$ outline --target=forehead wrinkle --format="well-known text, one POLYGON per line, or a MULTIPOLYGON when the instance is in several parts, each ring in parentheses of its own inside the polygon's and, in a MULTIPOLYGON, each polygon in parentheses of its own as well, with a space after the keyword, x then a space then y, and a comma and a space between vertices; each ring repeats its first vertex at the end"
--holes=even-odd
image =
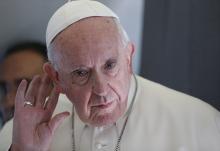
POLYGON ((119 51, 122 46, 119 39, 120 39, 117 28, 112 18, 100 17, 92 17, 80 21, 73 24, 60 33, 54 40, 52 44, 55 51, 59 52, 57 57, 61 57, 61 61, 67 61, 69 56, 76 59, 71 61, 73 62, 77 62, 79 61, 74 61, 81 58, 85 61, 84 62, 90 64, 94 63, 94 61, 96 61, 91 59, 95 52, 96 54, 102 52, 100 51, 105 51, 106 55, 110 52, 109 56, 112 52, 110 51, 119 51), (77 56, 77 58, 75 57, 73 56, 77 56), (99 52, 96 51, 99 50, 99 52))
POLYGON ((119 33, 117 27, 112 18, 106 17, 91 17, 89 18, 83 19, 71 25, 64 30, 59 34, 58 34, 53 43, 57 43, 61 45, 65 45, 65 43, 71 43, 74 39, 74 41, 78 41, 78 43, 82 42, 87 43, 89 43, 97 41, 97 39, 100 40, 104 38, 102 38, 100 39, 99 36, 106 37, 105 36, 111 37, 115 40, 118 40, 119 38, 119 33), (97 35, 98 33, 99 35, 98 37, 97 35), (95 31, 95 35, 94 33, 95 31))

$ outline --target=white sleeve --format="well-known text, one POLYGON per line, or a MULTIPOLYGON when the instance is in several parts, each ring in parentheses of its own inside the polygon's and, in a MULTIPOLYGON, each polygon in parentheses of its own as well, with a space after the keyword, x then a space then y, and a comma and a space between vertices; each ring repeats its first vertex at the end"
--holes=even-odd
POLYGON ((13 124, 13 120, 11 120, 7 122, 4 126, 0 132, 0 151, 8 151, 10 148, 12 141, 12 134, 13 124))

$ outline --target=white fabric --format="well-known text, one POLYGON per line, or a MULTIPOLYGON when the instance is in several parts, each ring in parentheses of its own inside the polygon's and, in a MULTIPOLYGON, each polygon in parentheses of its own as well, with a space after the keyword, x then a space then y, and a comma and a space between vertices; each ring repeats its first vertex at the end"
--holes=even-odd
MULTIPOLYGON (((130 116, 121 142, 121 151, 220 151, 220 113, 215 109, 206 103, 198 99, 178 92, 148 80, 138 77, 138 93, 130 116)), ((63 150, 68 151, 72 151, 72 139, 71 118, 68 118, 56 132, 52 145, 51 151, 59 151, 63 150)), ((90 145, 95 143, 97 137, 88 137, 84 136, 83 140, 79 143, 80 132, 84 132, 84 124, 79 122, 79 118, 74 125, 75 125, 78 132, 76 140, 78 139, 75 146, 84 145, 92 151, 99 150, 96 148, 90 145), (85 144, 82 142, 85 138, 88 143, 85 144)), ((8 150, 7 149, 11 142, 11 131, 12 123, 9 123, 0 134, 0 151, 8 150)), ((61 96, 57 107, 56 112, 67 110, 71 111, 72 108, 66 97, 61 96)), ((101 135, 108 138, 110 142, 114 136, 110 136, 106 130, 107 135, 100 132, 93 133, 95 129, 90 128, 86 133, 90 136, 96 136, 92 134, 101 135)), ((122 124, 123 120, 116 123, 122 124)), ((114 149, 114 146, 110 147, 114 149)), ((105 150, 101 148, 100 150, 105 150)), ((111 129, 109 133, 111 133, 111 129)))
POLYGON ((94 151, 98 150, 103 149, 107 151, 114 151, 119 134, 115 125, 109 125, 111 126, 103 127, 100 128, 96 127, 86 126, 84 130, 81 132, 83 132, 81 137, 80 138, 81 140, 79 145, 77 145, 77 149, 78 148, 80 147, 81 148, 76 150, 89 151, 91 150, 94 151), (109 139, 110 138, 112 139, 109 139))
POLYGON ((94 16, 101 16, 117 18, 119 20, 118 16, 109 8, 99 2, 90 0, 77 0, 69 2, 68 2, 58 9, 51 18, 48 24, 46 34, 46 43, 48 48, 49 46, 52 41, 56 36, 58 34, 72 24, 82 19, 94 16))

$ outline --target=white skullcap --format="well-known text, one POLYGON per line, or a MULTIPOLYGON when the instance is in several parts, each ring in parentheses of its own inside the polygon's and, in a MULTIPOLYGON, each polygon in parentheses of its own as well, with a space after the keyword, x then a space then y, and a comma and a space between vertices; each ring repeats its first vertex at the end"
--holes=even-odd
POLYGON ((61 32, 69 26, 74 23, 82 19, 90 17, 95 16, 111 17, 115 18, 119 20, 119 18, 112 10, 101 3, 96 1, 88 0, 75 0, 77 1, 72 1, 68 2, 59 8, 53 15, 49 21, 46 32, 46 44, 48 48, 50 44, 55 37, 61 32))

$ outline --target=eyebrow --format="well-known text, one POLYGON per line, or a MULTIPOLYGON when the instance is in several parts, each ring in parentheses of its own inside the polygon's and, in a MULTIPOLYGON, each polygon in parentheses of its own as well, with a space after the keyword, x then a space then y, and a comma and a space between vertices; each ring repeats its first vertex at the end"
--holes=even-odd
MULTIPOLYGON (((74 64, 73 69, 70 69, 72 70, 68 73, 71 74, 75 71, 79 69, 91 69, 91 68, 86 66, 86 65, 81 64, 79 65, 75 65, 74 64)), ((118 56, 114 56, 110 58, 109 57, 106 61, 105 59, 104 66, 107 62, 112 61, 117 61, 119 56, 117 55, 118 56)))
POLYGON ((114 57, 116 58, 108 58, 110 59, 106 60, 105 64, 106 63, 109 61, 117 61, 118 59, 118 57, 114 57))
POLYGON ((117 63, 119 56, 115 56, 113 57, 112 57, 106 60, 105 63, 105 64, 109 62, 110 61, 116 61, 117 63))

